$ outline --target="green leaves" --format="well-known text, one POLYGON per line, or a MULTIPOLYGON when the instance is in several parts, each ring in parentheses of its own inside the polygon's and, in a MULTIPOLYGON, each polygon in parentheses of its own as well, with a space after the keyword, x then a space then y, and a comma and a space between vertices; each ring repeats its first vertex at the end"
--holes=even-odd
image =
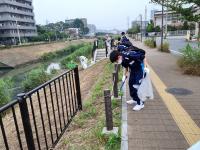
POLYGON ((10 88, 12 88, 12 83, 11 79, 0 79, 0 107, 6 104, 11 100, 11 96, 12 92, 11 92, 10 88))
POLYGON ((200 20, 200 16, 199 14, 195 14, 197 11, 197 9, 194 9, 194 6, 200 7, 200 1, 198 0, 166 0, 168 1, 164 0, 151 0, 152 3, 154 3, 162 5, 162 4, 167 7, 173 9, 171 10, 178 12, 176 13, 180 13, 183 16, 185 20, 199 22, 200 20))

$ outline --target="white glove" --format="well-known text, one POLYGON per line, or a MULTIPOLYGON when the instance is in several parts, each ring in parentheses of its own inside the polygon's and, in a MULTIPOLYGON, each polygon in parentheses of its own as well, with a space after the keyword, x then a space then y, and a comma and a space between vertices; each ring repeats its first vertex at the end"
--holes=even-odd
POLYGON ((123 82, 125 82, 126 78, 125 74, 124 76, 123 74, 122 81, 123 82))

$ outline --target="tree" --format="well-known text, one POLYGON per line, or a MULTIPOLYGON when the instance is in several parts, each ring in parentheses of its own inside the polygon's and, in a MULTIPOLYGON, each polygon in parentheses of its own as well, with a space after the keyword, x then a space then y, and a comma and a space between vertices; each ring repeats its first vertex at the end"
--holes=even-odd
POLYGON ((77 19, 76 18, 72 24, 73 27, 76 28, 84 29, 84 23, 81 21, 83 20, 77 19))
POLYGON ((89 32, 89 28, 87 27, 86 26, 83 30, 84 35, 85 34, 88 34, 89 32))
POLYGON ((132 28, 128 29, 127 33, 130 34, 136 34, 140 32, 140 26, 138 25, 134 26, 132 28))
MULTIPOLYGON (((200 0, 167 0, 169 1, 163 0, 150 0, 154 3, 158 3, 157 4, 163 5, 181 14, 185 20, 193 22, 198 22, 198 28, 200 29, 200 18, 200 14, 198 14, 198 10, 200 7, 200 0)), ((198 33, 200 36, 200 31, 199 29, 199 33, 198 33)))
POLYGON ((160 26, 156 26, 154 30, 156 32, 160 32, 161 30, 160 26))
POLYGON ((154 32, 154 25, 153 20, 150 20, 150 24, 149 22, 146 29, 147 32, 154 32))
POLYGON ((184 23, 182 27, 182 30, 188 30, 189 28, 188 22, 186 21, 184 21, 184 23))

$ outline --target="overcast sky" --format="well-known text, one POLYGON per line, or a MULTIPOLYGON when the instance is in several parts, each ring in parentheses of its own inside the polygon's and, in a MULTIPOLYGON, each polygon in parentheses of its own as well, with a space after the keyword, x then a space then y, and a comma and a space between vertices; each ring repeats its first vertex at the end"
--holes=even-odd
POLYGON ((139 19, 139 14, 143 14, 144 17, 145 7, 146 5, 147 7, 148 14, 148 18, 150 17, 150 13, 153 8, 159 9, 161 7, 149 3, 150 0, 33 0, 34 11, 35 15, 36 23, 39 24, 46 24, 47 21, 50 22, 64 21, 65 19, 78 18, 83 17, 88 19, 88 23, 90 24, 94 24, 96 25, 98 29, 114 29, 112 28, 121 29, 126 29, 128 25, 127 24, 127 18, 129 17, 130 18, 130 22, 133 20, 139 19))

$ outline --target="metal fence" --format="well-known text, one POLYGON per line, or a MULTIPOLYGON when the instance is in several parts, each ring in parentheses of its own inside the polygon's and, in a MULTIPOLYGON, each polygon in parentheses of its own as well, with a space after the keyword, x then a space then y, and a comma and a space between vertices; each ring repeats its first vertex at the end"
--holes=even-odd
POLYGON ((21 149, 21 150, 26 149, 32 150, 39 149, 49 149, 55 147, 61 137, 69 125, 72 119, 80 109, 82 111, 82 107, 79 78, 78 70, 77 66, 74 70, 70 70, 27 93, 23 93, 18 95, 18 99, 0 108, 0 125, 1 129, 0 136, 0 149, 3 150, 16 149, 14 150, 21 149))

